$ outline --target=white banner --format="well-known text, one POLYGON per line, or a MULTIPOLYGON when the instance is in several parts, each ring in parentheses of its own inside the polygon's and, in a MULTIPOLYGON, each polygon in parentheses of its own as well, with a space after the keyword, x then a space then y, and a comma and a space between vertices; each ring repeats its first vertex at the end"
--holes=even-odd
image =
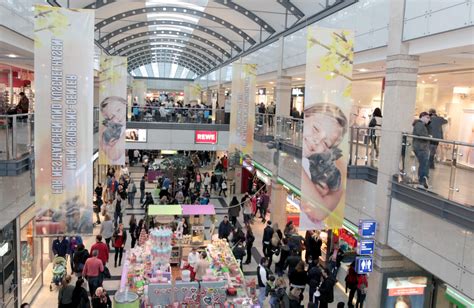
POLYGON ((122 57, 102 55, 100 63, 99 87, 99 164, 104 165, 125 165, 125 132, 126 128, 127 92, 127 57, 122 57))
POLYGON ((341 228, 344 217, 347 165, 349 150, 348 130, 351 106, 351 88, 353 57, 353 31, 338 29, 331 29, 309 26, 307 37, 306 83, 305 94, 302 168, 300 230, 335 228, 341 228))
POLYGON ((92 208, 92 200, 93 110, 94 23, 94 10, 72 10, 55 7, 37 5, 35 9, 35 87, 36 91, 35 124, 35 174, 37 215, 36 234, 50 236, 61 234, 92 234, 93 227, 92 208))

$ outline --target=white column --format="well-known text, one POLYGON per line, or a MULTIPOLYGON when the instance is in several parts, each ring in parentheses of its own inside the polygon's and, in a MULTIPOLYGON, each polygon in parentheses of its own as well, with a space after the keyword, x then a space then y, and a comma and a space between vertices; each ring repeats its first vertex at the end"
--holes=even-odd
POLYGON ((275 112, 277 116, 290 116, 291 94, 291 82, 292 78, 288 76, 278 76, 277 78, 275 90, 276 102, 276 112, 275 112))
POLYGON ((382 133, 380 141, 380 153, 378 165, 378 174, 376 192, 376 219, 378 223, 378 229, 376 233, 376 246, 374 258, 374 271, 369 277, 369 289, 366 307, 380 307, 382 303, 384 273, 396 270, 416 269, 416 265, 387 245, 390 216, 391 200, 391 186, 392 176, 398 174, 401 149, 402 132, 411 131, 411 125, 414 118, 416 99, 417 76, 419 61, 418 56, 409 55, 407 45, 402 42, 404 9, 405 1, 399 0, 390 1, 389 38, 387 51, 384 101, 382 115, 383 113, 382 133))

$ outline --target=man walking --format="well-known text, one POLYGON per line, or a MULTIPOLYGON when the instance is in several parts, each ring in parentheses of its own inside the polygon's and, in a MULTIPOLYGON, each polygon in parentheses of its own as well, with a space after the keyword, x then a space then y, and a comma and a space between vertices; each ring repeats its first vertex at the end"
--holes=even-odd
POLYGON ((107 245, 108 244, 103 243, 102 240, 102 235, 97 235, 96 238, 96 243, 92 245, 90 251, 97 251, 97 257, 101 260, 104 265, 108 262, 109 256, 109 249, 107 245))
MULTIPOLYGON (((430 141, 425 139, 413 138, 413 150, 417 158, 419 163, 418 172, 418 176, 419 186, 428 189, 429 187, 428 182, 429 164, 429 160, 430 152, 429 147, 430 141)), ((418 119, 413 124, 413 135, 427 138, 429 135, 427 125, 430 120, 430 115, 426 112, 421 112, 418 119)))
POLYGON ((143 204, 145 195, 145 176, 142 176, 140 183, 140 204, 143 204))
POLYGON ((274 231, 272 227, 271 226, 271 221, 267 221, 267 225, 264 229, 264 231, 262 241, 263 252, 264 256, 268 258, 268 257, 270 254, 270 247, 271 249, 270 243, 273 236, 274 231))
POLYGON ((104 270, 104 265, 102 261, 98 258, 99 252, 98 250, 92 250, 92 257, 85 262, 82 274, 87 280, 89 285, 89 289, 91 296, 94 296, 97 288, 102 284, 100 275, 104 270))
POLYGON ((266 298, 266 287, 269 276, 269 271, 267 267, 268 261, 267 263, 267 258, 263 257, 262 257, 260 261, 260 263, 257 269, 257 274, 259 291, 258 300, 260 307, 264 307, 264 303, 266 298))
MULTIPOLYGON (((438 116, 435 109, 431 108, 429 111, 430 117, 430 121, 428 125, 428 134, 435 138, 439 139, 443 139, 444 135, 443 134, 443 126, 449 122, 442 117, 438 116)), ((439 142, 437 141, 430 141, 429 169, 435 169, 435 157, 437 149, 439 142)))

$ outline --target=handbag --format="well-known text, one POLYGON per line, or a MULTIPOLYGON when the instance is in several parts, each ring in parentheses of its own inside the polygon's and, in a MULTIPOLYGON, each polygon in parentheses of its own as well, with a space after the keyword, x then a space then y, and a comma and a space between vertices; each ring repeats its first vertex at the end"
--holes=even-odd
POLYGON ((107 266, 104 266, 104 269, 103 274, 104 278, 110 279, 111 278, 111 274, 107 266))
POLYGON ((273 254, 272 257, 272 261, 275 263, 279 263, 281 258, 281 253, 279 252, 280 253, 273 254))

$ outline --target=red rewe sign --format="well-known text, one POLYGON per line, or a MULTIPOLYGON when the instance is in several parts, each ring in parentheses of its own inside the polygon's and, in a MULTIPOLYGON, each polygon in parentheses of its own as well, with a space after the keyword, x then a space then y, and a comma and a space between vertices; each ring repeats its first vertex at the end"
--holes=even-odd
POLYGON ((216 144, 217 142, 217 135, 218 135, 217 131, 208 131, 196 130, 195 133, 195 143, 202 144, 216 144))

